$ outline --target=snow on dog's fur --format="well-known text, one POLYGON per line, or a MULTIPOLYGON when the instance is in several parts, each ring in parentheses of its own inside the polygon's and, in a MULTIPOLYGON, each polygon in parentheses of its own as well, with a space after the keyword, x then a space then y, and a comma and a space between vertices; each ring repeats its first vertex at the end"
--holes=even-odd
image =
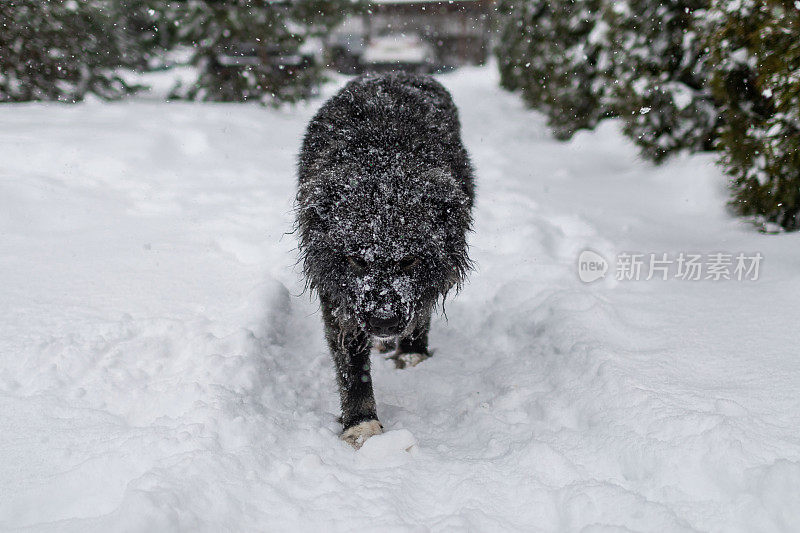
POLYGON ((448 92, 431 77, 396 73, 356 78, 323 105, 308 125, 299 160, 299 188, 297 196, 297 215, 304 272, 309 286, 319 294, 327 338, 336 368, 342 408, 343 438, 357 448, 367 437, 380 432, 371 383, 369 357, 372 338, 396 338, 397 361, 418 361, 428 356, 427 339, 431 314, 440 298, 461 284, 470 266, 465 238, 470 226, 474 194, 473 173, 461 137, 457 111, 448 92))

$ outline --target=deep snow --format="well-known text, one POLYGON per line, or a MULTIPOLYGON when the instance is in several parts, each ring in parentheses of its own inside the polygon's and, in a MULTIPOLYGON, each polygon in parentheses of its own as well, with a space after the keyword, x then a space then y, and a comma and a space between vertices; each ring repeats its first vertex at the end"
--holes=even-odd
POLYGON ((114 104, 1 106, 0 114, 0 529, 46 531, 535 531, 800 531, 800 357, 795 346, 800 287, 800 235, 762 235, 724 214, 725 180, 709 156, 684 157, 657 168, 641 161, 611 122, 566 144, 550 139, 542 118, 499 89, 492 69, 466 69, 440 78, 461 108, 465 142, 473 156, 479 187, 471 252, 478 265, 464 291, 446 304, 448 320, 435 318, 431 341, 436 356, 407 371, 373 354, 377 408, 388 433, 372 439, 357 453, 337 438, 338 399, 316 304, 302 290, 292 229, 295 156, 305 124, 322 100, 288 111, 247 105, 162 104, 142 99, 114 104), (764 255, 759 281, 614 281, 581 284, 575 271, 578 254, 587 247, 611 258, 621 252, 756 252, 764 255))

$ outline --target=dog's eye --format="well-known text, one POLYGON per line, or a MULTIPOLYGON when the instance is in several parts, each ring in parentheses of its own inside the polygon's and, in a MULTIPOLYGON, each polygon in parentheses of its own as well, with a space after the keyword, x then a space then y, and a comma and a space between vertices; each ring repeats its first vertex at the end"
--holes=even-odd
POLYGON ((409 256, 399 261, 399 266, 403 271, 408 272, 414 269, 417 265, 419 261, 417 257, 409 256))
POLYGON ((367 262, 363 259, 359 257, 355 256, 348 256, 348 263, 358 272, 363 272, 368 267, 367 262))

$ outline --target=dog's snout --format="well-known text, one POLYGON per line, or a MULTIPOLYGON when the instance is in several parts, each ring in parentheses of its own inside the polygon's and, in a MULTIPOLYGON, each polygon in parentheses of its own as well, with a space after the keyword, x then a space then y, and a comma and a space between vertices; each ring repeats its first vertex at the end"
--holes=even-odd
POLYGON ((400 321, 399 317, 395 316, 386 317, 376 316, 369 317, 369 326, 373 333, 379 335, 392 335, 398 333, 400 321))

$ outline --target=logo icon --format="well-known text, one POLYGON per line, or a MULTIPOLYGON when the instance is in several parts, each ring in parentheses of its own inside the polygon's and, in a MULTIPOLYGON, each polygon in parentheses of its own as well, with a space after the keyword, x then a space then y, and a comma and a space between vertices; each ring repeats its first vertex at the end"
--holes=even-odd
POLYGON ((608 263, 604 257, 597 253, 591 250, 585 250, 580 253, 578 260, 578 275, 581 281, 585 283, 590 283, 595 281, 604 277, 609 267, 608 263))

